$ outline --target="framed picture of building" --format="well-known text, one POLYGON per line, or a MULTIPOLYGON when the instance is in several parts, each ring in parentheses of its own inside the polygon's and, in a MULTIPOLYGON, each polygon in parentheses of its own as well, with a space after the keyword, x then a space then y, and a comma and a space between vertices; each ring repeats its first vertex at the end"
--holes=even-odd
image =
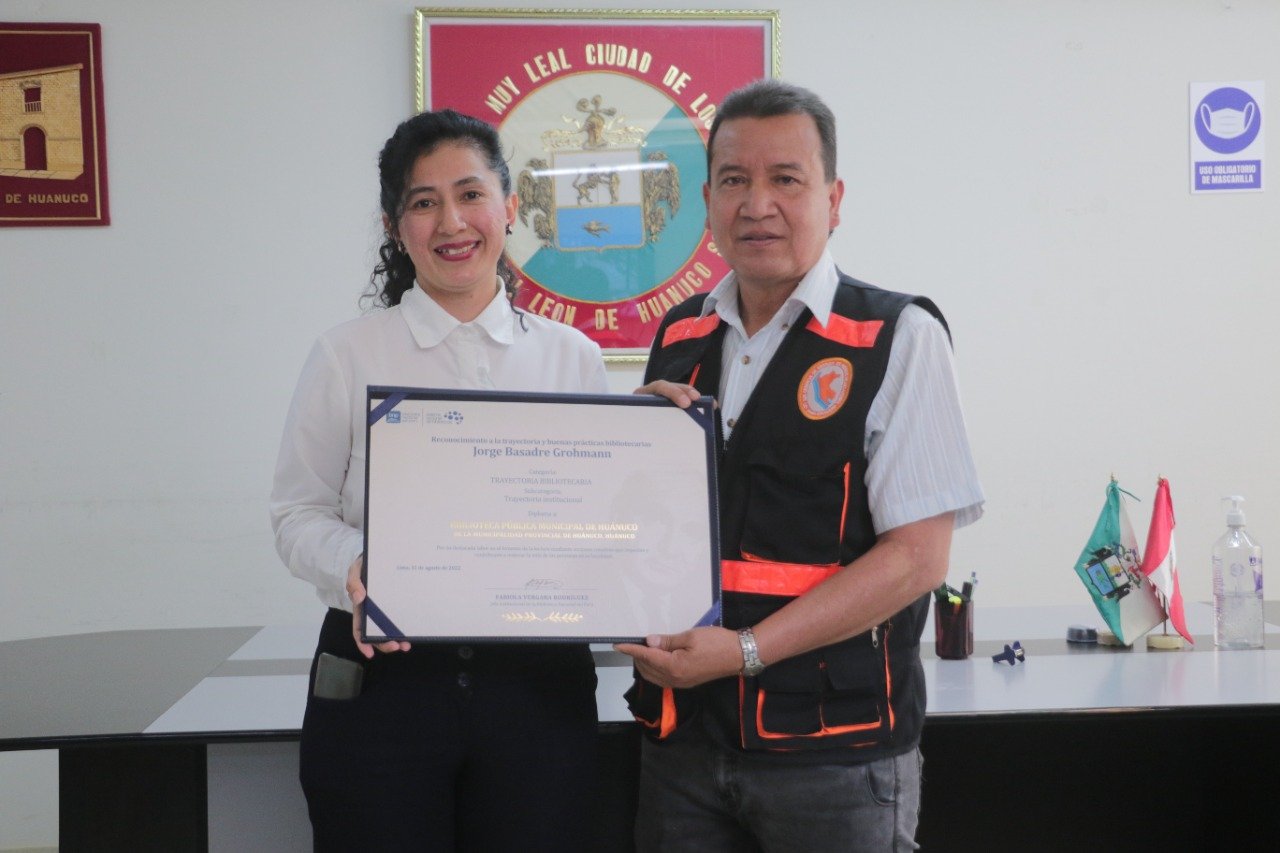
POLYGON ((99 24, 0 23, 0 226, 109 225, 101 55, 101 33, 99 24))
POLYGON ((416 10, 417 108, 451 108, 494 123, 502 137, 520 207, 506 253, 521 280, 518 307, 575 326, 601 345, 608 359, 642 361, 665 311, 687 297, 710 289, 728 271, 707 230, 702 188, 706 178, 706 141, 719 103, 728 92, 750 81, 780 74, 780 21, 773 11, 703 11, 447 9, 416 10))

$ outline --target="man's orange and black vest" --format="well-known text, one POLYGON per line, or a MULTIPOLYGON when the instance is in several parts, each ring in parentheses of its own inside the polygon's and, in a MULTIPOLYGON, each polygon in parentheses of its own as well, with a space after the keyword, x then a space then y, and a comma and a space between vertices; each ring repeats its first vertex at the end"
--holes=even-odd
MULTIPOLYGON (((785 336, 718 455, 724 627, 751 627, 869 550, 876 541, 864 481, 867 465, 863 441, 868 411, 883 381, 898 315, 909 304, 918 304, 946 323, 929 300, 882 290, 841 275, 828 324, 821 326, 807 309, 785 336)), ((639 679, 627 694, 633 713, 653 738, 665 739, 695 716, 708 715, 712 733, 745 749, 810 754, 814 760, 860 762, 903 752, 917 744, 926 706, 918 646, 929 599, 926 595, 867 633, 770 665, 756 678, 727 678, 690 690, 664 690, 639 679)), ((649 358, 645 382, 661 379, 692 384, 705 395, 719 395, 724 325, 715 313, 699 317, 706 295, 696 295, 670 311, 659 328, 649 358)))

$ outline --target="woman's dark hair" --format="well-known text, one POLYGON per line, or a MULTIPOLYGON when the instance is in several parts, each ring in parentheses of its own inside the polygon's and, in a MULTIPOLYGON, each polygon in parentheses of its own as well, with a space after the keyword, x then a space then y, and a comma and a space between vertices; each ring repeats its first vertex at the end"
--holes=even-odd
MULTIPOLYGON (((406 186, 410 173, 419 158, 435 151, 441 144, 451 142, 469 146, 479 153, 489 169, 497 175, 504 195, 509 196, 512 190, 511 178, 496 129, 483 121, 448 109, 420 113, 401 123, 385 144, 379 156, 380 205, 391 226, 378 252, 380 258, 370 278, 370 289, 363 297, 385 307, 399 305, 402 295, 415 285, 415 270, 412 260, 392 234, 398 231, 403 209, 406 186)), ((509 299, 513 301, 518 283, 504 255, 498 262, 498 271, 509 299)))

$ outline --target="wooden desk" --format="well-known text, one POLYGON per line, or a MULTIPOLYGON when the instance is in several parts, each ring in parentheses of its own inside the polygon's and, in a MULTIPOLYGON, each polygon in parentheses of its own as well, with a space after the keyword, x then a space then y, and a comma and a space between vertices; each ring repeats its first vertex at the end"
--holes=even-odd
POLYGON ((966 661, 940 661, 927 650, 922 654, 931 695, 922 745, 926 769, 918 840, 924 849, 942 851, 1190 851, 1275 849, 1280 837, 1280 814, 1270 802, 1280 718, 1280 604, 1267 602, 1266 650, 1217 652, 1212 641, 1212 607, 1191 603, 1187 616, 1196 646, 1180 651, 1148 651, 1142 638, 1130 649, 1066 644, 1065 627, 1077 623, 1104 625, 1089 606, 975 610, 975 655, 966 661), (1026 661, 1011 667, 990 658, 1015 639, 1025 647, 1026 661))

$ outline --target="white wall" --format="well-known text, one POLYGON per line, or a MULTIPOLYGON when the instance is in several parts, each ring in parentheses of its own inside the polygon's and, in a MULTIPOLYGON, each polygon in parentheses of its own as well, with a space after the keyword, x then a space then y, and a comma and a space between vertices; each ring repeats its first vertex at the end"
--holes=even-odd
MULTIPOLYGON (((1131 514, 1142 532, 1157 474, 1172 479, 1186 595, 1208 598, 1207 548, 1221 526, 1220 495, 1247 495, 1251 525, 1263 542, 1280 542, 1280 450, 1274 437, 1280 406, 1270 369, 1280 361, 1280 344, 1266 321, 1280 302, 1280 198, 1276 191, 1194 198, 1188 193, 1187 84, 1192 81, 1267 80, 1280 107, 1280 6, 1268 0, 1055 0, 1031 4, 1001 0, 783 0, 722 5, 782 9, 783 76, 818 91, 837 112, 846 200, 832 250, 845 271, 883 286, 931 295, 951 320, 974 447, 989 498, 986 519, 956 536, 953 577, 979 571, 979 604, 1079 602, 1085 596, 1070 568, 1098 512, 1109 473, 1145 500, 1131 514)), ((112 221, 110 228, 0 229, 0 567, 0 640, 109 629, 316 621, 320 605, 278 563, 265 508, 279 429, 299 366, 317 332, 356 314, 378 235, 375 158, 383 139, 413 109, 412 4, 402 0, 253 2, 5 0, 0 16, 9 21, 96 21, 102 23, 112 221)), ((0 755, 0 803, 22 781, 0 755)), ((630 389, 637 371, 614 368, 615 388, 630 389)), ((650 2, 585 2, 577 7, 650 7, 650 2)), ((0 812, 0 848, 30 842, 7 838, 0 812)))

